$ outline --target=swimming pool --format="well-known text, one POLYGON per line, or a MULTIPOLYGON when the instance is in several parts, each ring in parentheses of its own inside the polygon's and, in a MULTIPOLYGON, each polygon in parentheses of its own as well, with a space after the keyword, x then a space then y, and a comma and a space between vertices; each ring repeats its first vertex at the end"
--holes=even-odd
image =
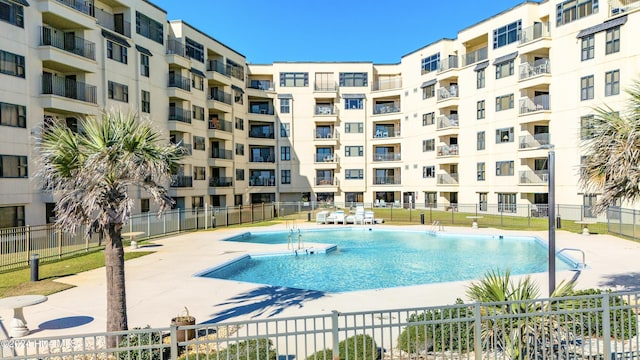
MULTIPOLYGON (((231 262, 204 272, 200 276, 328 292, 343 292, 475 279, 481 278, 488 270, 509 268, 514 275, 548 271, 547 248, 545 243, 536 237, 476 236, 438 233, 434 235, 423 231, 406 231, 363 228, 348 228, 336 230, 302 230, 301 234, 304 247, 311 247, 312 243, 337 245, 325 253, 317 251, 311 254, 287 252, 275 255, 261 255, 243 256, 231 262)), ((246 234, 225 240, 266 244, 286 244, 289 240, 287 232, 266 232, 246 234)), ((558 271, 574 268, 575 264, 567 257, 556 258, 556 267, 558 271)), ((297 231, 292 238, 297 248, 297 231)))

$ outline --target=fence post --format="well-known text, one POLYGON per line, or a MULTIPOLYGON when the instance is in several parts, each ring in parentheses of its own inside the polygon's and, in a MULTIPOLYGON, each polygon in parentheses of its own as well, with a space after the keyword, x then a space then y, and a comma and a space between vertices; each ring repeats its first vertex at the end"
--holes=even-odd
POLYGON ((602 296, 602 308, 603 314, 602 313, 603 332, 602 338, 603 342, 604 360, 611 360, 611 346, 610 309, 610 302, 609 304, 610 297, 609 293, 603 293, 602 296))
POLYGON ((432 214, 433 208, 433 206, 430 206, 429 209, 429 223, 432 224, 433 222, 432 214))
POLYGON ((332 342, 333 360, 338 360, 340 359, 339 350, 339 315, 338 311, 333 310, 332 313, 332 342))
POLYGON ((62 256, 62 233, 60 229, 57 230, 58 249, 58 254, 59 260, 62 256))
POLYGON ((528 227, 532 226, 531 225, 531 210, 530 206, 532 205, 528 204, 527 205, 527 211, 528 227))
POLYGON ((263 201, 262 204, 261 208, 262 214, 262 221, 265 221, 265 207, 264 207, 265 205, 263 201))
POLYGON ((482 360, 482 346, 481 341, 482 331, 481 320, 482 322, 481 313, 481 308, 480 303, 476 302, 474 305, 473 316, 474 314, 474 352, 476 360, 482 360))
POLYGON ((228 228, 229 225, 229 217, 228 206, 225 206, 225 215, 226 219, 225 224, 228 228))
POLYGON ((635 241, 636 239, 635 233, 636 221, 636 210, 633 210, 633 221, 632 232, 633 230, 632 237, 635 241))
POLYGON ((409 222, 411 223, 412 218, 411 213, 411 203, 409 203, 409 222))
MULTIPOLYGON (((26 260, 28 264, 30 257, 30 237, 31 239, 30 232, 31 232, 30 225, 27 225, 26 230, 26 260)), ((14 233, 15 235, 15 232, 14 233)))
POLYGON ((170 359, 174 360, 178 358, 179 354, 178 349, 177 329, 177 325, 170 325, 170 359))

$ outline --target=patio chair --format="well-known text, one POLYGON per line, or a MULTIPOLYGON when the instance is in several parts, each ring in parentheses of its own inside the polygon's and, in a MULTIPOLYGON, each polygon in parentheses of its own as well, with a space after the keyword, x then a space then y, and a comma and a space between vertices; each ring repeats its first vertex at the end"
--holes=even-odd
POLYGON ((366 224, 374 224, 375 220, 374 219, 374 212, 372 211, 366 211, 364 212, 363 223, 366 224))

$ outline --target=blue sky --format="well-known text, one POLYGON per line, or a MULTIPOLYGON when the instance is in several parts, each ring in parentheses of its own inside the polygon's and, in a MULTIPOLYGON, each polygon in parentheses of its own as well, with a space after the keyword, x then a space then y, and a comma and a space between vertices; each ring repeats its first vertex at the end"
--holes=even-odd
POLYGON ((369 61, 379 64, 398 63, 402 56, 441 38, 455 38, 458 31, 525 1, 523 0, 467 0, 449 1, 415 0, 253 0, 230 1, 226 0, 150 0, 155 4, 167 11, 169 20, 181 19, 244 55, 250 63, 265 64, 280 61, 369 61))

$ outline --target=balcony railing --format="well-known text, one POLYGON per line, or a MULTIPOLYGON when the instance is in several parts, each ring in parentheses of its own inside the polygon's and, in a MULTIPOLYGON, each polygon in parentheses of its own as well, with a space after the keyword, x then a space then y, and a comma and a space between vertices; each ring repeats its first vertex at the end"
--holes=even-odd
POLYGON ((192 144, 187 144, 180 142, 177 144, 176 144, 178 147, 182 149, 185 155, 192 155, 192 148, 193 150, 192 144))
POLYGON ((89 2, 82 0, 56 0, 59 2, 67 6, 79 11, 88 15, 93 16, 92 11, 93 7, 89 6, 89 2))
POLYGON ((375 162, 390 161, 400 161, 401 159, 401 153, 395 153, 389 152, 391 153, 384 153, 374 154, 373 157, 373 161, 375 162))
POLYGON ((486 47, 475 50, 464 55, 464 65, 468 65, 485 60, 487 59, 488 55, 487 47, 486 47))
POLYGON ((519 69, 519 79, 522 80, 541 75, 546 74, 550 74, 550 60, 546 58, 540 59, 533 62, 528 62, 520 64, 519 69))
POLYGON ((190 110, 183 109, 178 107, 170 107, 169 110, 169 121, 178 121, 190 124, 192 119, 192 115, 190 110))
POLYGON ((255 114, 270 115, 274 115, 274 109, 271 107, 267 108, 258 106, 250 106, 249 109, 249 113, 255 114))
POLYGON ((384 128, 377 128, 375 134, 373 134, 374 138, 391 138, 400 137, 401 134, 399 129, 390 128, 392 129, 384 128))
POLYGON ((533 25, 522 30, 520 36, 520 44, 522 45, 544 37, 550 37, 550 22, 538 22, 533 25))
POLYGON ((209 179, 209 186, 212 187, 229 187, 233 186, 233 178, 231 177, 214 177, 209 179))
POLYGON ((264 177, 253 177, 249 179, 249 186, 275 186, 276 184, 276 180, 274 176, 268 178, 264 177))
POLYGON ((317 82, 315 83, 314 84, 314 91, 323 92, 334 92, 338 90, 338 86, 336 82, 331 83, 317 82))
POLYGON ((232 103, 232 98, 233 98, 231 94, 220 90, 214 90, 210 91, 209 99, 212 100, 223 102, 223 103, 231 105, 232 103))
POLYGON ((548 170, 538 170, 536 171, 526 170, 519 172, 519 176, 520 184, 544 184, 548 183, 549 174, 548 170))
POLYGON ((314 162, 319 163, 325 162, 326 163, 337 163, 339 159, 338 154, 334 153, 330 154, 318 153, 314 155, 314 162))
POLYGON ((442 72, 446 71, 450 69, 455 69, 459 67, 459 63, 458 58, 457 56, 450 56, 445 59, 441 59, 440 64, 438 70, 438 72, 442 72))
POLYGON ((259 128, 255 129, 250 129, 249 133, 249 137, 252 138, 270 139, 274 139, 275 137, 274 129, 273 128, 269 128, 269 130, 265 132, 263 128, 259 128))
POLYGON ((459 119, 458 114, 450 114, 449 116, 443 115, 438 116, 437 121, 437 129, 444 129, 454 127, 458 127, 459 125, 459 119))
POLYGON ((520 98, 520 114, 525 114, 539 111, 550 110, 549 101, 549 94, 542 94, 544 95, 539 95, 532 98, 520 98))
POLYGON ((338 185, 338 181, 339 180, 334 177, 322 177, 318 178, 315 178, 315 182, 314 180, 316 186, 336 186, 338 185))
POLYGON ((389 104, 385 103, 383 104, 375 104, 374 107, 373 113, 376 114, 396 113, 401 111, 400 109, 400 105, 399 103, 389 104))
POLYGON ((209 60, 207 63, 207 71, 213 71, 226 76, 230 76, 230 70, 228 66, 223 62, 216 60, 209 60))
POLYGON ((609 2, 609 15, 611 17, 626 13, 640 8, 640 1, 636 0, 613 0, 609 2))
POLYGON ((250 80, 249 83, 248 88, 256 89, 261 90, 272 90, 274 89, 272 81, 268 80, 250 80))
POLYGON ((458 174, 456 173, 449 173, 445 174, 437 174, 437 184, 449 184, 453 185, 458 184, 458 174))
POLYGON ((337 115, 338 111, 337 107, 333 105, 316 105, 315 108, 315 115, 316 115, 323 116, 321 115, 332 116, 337 115))
POLYGON ((393 78, 375 81, 373 84, 373 91, 387 90, 400 89, 402 86, 402 79, 399 77, 395 78, 393 78))
POLYGON ((178 188, 187 187, 192 187, 193 176, 174 175, 171 182, 170 187, 180 187, 178 188))
POLYGON ((258 163, 275 163, 275 153, 273 152, 269 152, 271 153, 256 155, 251 155, 249 161, 249 162, 258 163))
POLYGON ((185 48, 183 44, 179 41, 175 39, 168 39, 167 42, 167 48, 166 53, 169 55, 175 54, 180 56, 185 57, 185 48))
POLYGON ((233 126, 232 122, 220 119, 216 120, 218 121, 212 121, 210 120, 208 124, 208 128, 214 130, 218 130, 228 132, 232 132, 233 130, 233 126))
POLYGON ((540 133, 533 135, 525 135, 519 137, 519 149, 534 149, 544 145, 549 145, 549 133, 540 133))
POLYGON ((437 100, 440 101, 445 100, 451 98, 458 98, 459 96, 459 89, 457 85, 452 85, 448 87, 442 87, 438 89, 438 96, 437 100))
POLYGON ((459 150, 458 145, 454 144, 452 145, 446 145, 438 146, 437 149, 437 155, 440 156, 455 156, 459 155, 459 150))
POLYGON ((374 177, 374 183, 377 185, 397 185, 401 184, 400 177, 401 176, 378 176, 374 177))
POLYGON ((131 23, 123 19, 119 22, 117 22, 114 14, 110 13, 98 8, 95 8, 95 17, 99 25, 110 30, 130 38, 131 36, 131 23))
POLYGON ((320 128, 316 128, 313 133, 314 139, 321 140, 339 139, 339 135, 337 129, 320 128))
POLYGON ((42 94, 55 95, 86 102, 94 104, 97 104, 96 90, 96 86, 86 84, 86 83, 62 77, 55 77, 50 74, 44 74, 42 78, 42 94))
POLYGON ((41 36, 40 41, 40 46, 51 46, 95 61, 95 43, 76 36, 69 38, 65 35, 64 31, 54 29, 42 25, 40 33, 41 36))
POLYGON ((233 158, 233 152, 234 151, 225 149, 219 148, 212 148, 211 151, 211 158, 217 159, 221 159, 232 160, 233 158))
POLYGON ((192 90, 191 89, 191 81, 190 79, 179 74, 171 73, 169 75, 168 87, 175 87, 188 91, 192 90))

